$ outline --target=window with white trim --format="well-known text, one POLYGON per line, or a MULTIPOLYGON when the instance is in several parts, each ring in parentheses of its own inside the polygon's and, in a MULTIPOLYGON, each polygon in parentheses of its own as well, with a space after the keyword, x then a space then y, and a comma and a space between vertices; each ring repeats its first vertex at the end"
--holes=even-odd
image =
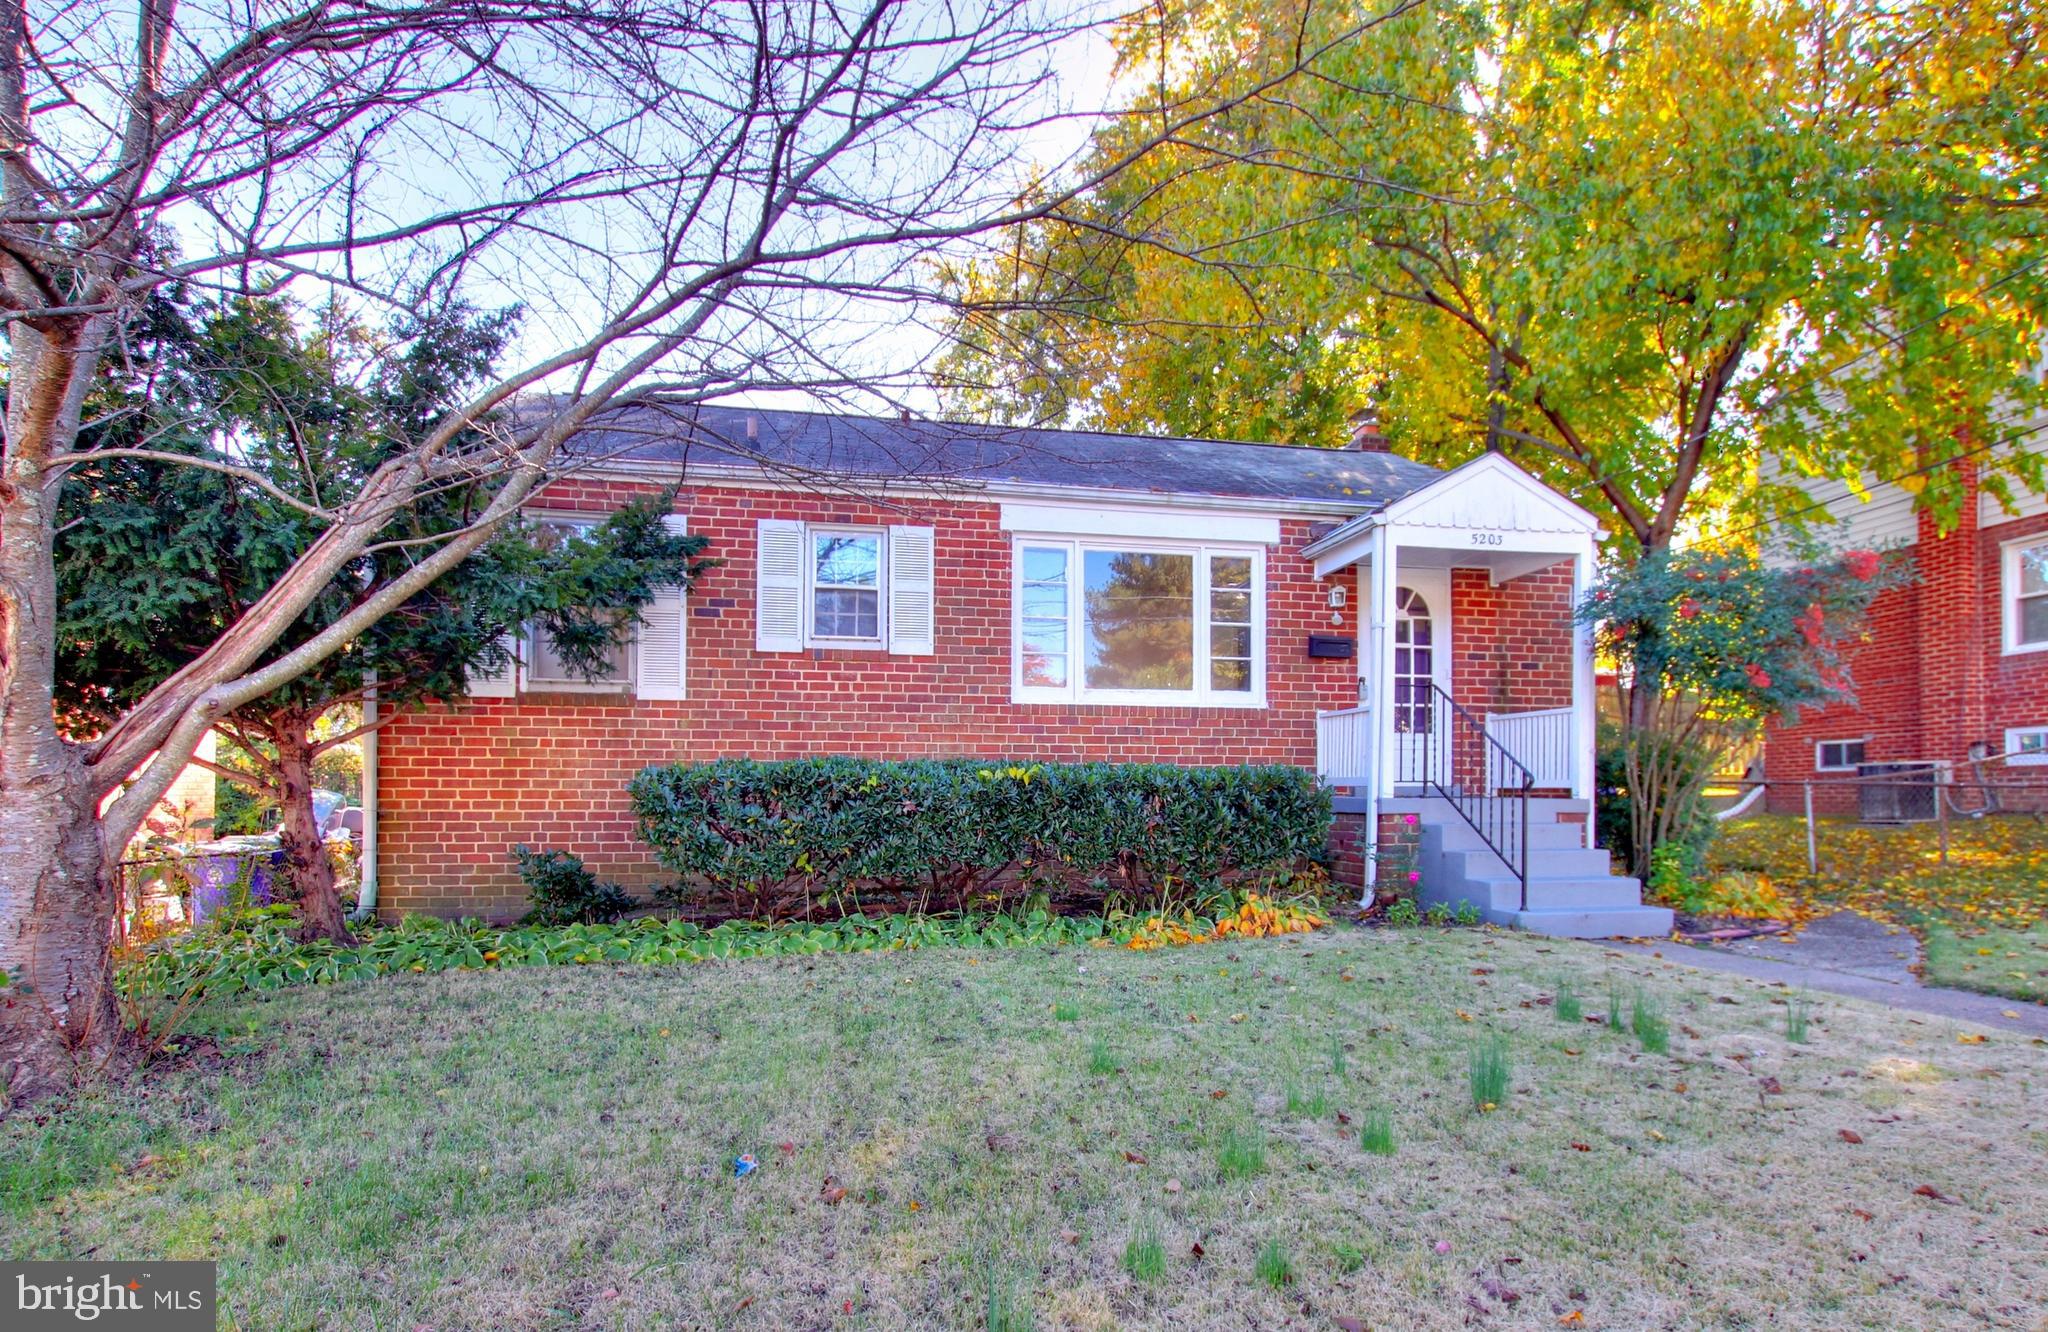
POLYGON ((1256 707, 1264 705, 1264 553, 1260 548, 1110 539, 1091 540, 1018 537, 1014 546, 1013 619, 1014 641, 1013 695, 1018 702, 1144 703, 1256 707))
POLYGON ((1853 771, 1866 761, 1868 737, 1861 738, 1824 740, 1815 743, 1815 771, 1853 771))
POLYGON ((935 651, 936 555, 934 528, 920 525, 861 526, 814 524, 788 519, 757 520, 756 647, 761 652, 794 652, 809 648, 882 650, 899 655, 930 655, 935 651))
POLYGON ((2009 728, 2005 731, 2004 753, 2010 764, 2021 766, 2048 765, 2048 725, 2035 727, 2009 728))
POLYGON ((884 548, 887 534, 881 529, 832 529, 811 527, 808 566, 807 635, 812 643, 825 646, 880 645, 883 639, 884 548))
POLYGON ((2048 541, 2038 540, 2031 542, 2015 542, 2005 546, 2003 568, 2004 617, 2005 623, 2004 643, 2006 652, 2048 651, 2048 541))
MULTIPOLYGON (((631 634, 609 648, 605 655, 605 668, 588 676, 576 670, 559 655, 549 635, 538 625, 528 625, 524 631, 524 676, 527 687, 550 690, 613 689, 633 683, 634 643, 631 634)), ((582 519, 548 515, 532 522, 534 544, 546 550, 572 538, 586 536, 600 524, 597 518, 582 519)))

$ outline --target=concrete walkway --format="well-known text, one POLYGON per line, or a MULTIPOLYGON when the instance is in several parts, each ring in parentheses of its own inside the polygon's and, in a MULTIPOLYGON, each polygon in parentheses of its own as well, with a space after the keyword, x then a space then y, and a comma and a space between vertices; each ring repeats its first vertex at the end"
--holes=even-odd
POLYGON ((1771 936, 1710 945, 1610 943, 1607 947, 1676 964, 1734 973, 1760 980, 1872 1001, 1892 1007, 2004 1031, 2048 1037, 2048 1006, 1958 990, 1924 986, 1913 968, 1918 959, 1918 943, 1912 933, 1845 911, 1810 922, 1796 937, 1771 936))

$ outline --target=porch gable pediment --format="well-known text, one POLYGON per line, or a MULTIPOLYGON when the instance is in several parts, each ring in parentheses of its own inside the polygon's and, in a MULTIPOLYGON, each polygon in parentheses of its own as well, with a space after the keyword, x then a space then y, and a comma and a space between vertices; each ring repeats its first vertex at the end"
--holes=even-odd
POLYGON ((1425 487, 1373 513, 1348 521, 1303 550, 1325 576, 1365 558, 1375 529, 1386 528, 1400 545, 1472 548, 1475 554, 1499 555, 1516 553, 1566 555, 1586 547, 1604 535, 1597 517, 1498 454, 1486 454, 1455 469, 1425 487))

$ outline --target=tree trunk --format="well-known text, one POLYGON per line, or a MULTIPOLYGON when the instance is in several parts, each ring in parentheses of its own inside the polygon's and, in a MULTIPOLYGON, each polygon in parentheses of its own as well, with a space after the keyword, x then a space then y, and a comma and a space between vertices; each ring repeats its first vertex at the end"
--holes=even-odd
MULTIPOLYGON (((0 472, 0 972, 0 1112, 15 1100, 41 1096, 70 1087, 82 1070, 108 1063, 125 1049, 112 987, 110 946, 119 853, 97 816, 99 797, 109 785, 58 732, 53 706, 57 582, 51 554, 57 489, 44 477, 44 464, 73 440, 95 354, 78 349, 89 330, 74 320, 41 329, 10 327, 4 474, 0 472)), ((17 274, 0 263, 11 291, 17 274)))
POLYGON ((0 962, 8 983, 0 992, 0 1114, 12 1101, 33 1099, 71 1087, 81 1073, 116 1062, 126 1048, 112 985, 110 933, 117 900, 118 856, 106 854, 84 772, 59 744, 45 767, 25 775, 10 769, 0 781, 0 962))
POLYGON ((318 823, 313 800, 313 752, 303 740, 308 728, 297 718, 277 730, 277 768, 281 778, 281 841, 287 877, 296 900, 299 919, 298 937, 303 941, 324 939, 346 944, 355 942, 343 913, 333 862, 318 823))

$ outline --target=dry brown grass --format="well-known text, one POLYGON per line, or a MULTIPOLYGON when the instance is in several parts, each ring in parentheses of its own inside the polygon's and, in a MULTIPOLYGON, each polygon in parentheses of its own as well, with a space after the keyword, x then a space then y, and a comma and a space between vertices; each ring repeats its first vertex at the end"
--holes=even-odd
POLYGON ((1144 954, 1042 949, 412 977, 241 1000, 207 1015, 240 1060, 158 1076, 148 1094, 89 1098, 45 1124, 6 1127, 0 1196, 7 1256, 218 1257, 234 1327, 475 1328, 1327 1327, 1346 1316, 1373 1327, 1552 1326, 1577 1311, 1587 1327, 2036 1327, 2048 1295, 2048 1070, 2040 1046, 1819 998, 1808 1045, 1787 1042, 1779 992, 1729 977, 1671 970, 1593 947, 1470 932, 1351 933, 1144 954), (1600 1023, 1559 1024, 1545 1002, 1565 975, 1597 1018, 1614 982, 1660 1001, 1673 1029, 1667 1057, 1600 1023), (1468 1052, 1498 1034, 1514 1062, 1509 1100, 1490 1115, 1469 1108, 1468 1052), (1265 1134, 1264 1172, 1225 1180, 1217 1149, 1230 1132, 1265 1134), (1133 1235, 1163 1240, 1166 1278, 1136 1281, 1121 1262, 1133 1235), (1363 1153, 1356 1128, 1370 1108, 1391 1112, 1398 1153, 1363 1153), (1278 1292, 1255 1279, 1256 1254, 1277 1240, 1296 1276, 1278 1292), (1328 1101, 1320 1120, 1287 1111, 1288 1094, 1328 1101), (735 1182, 730 1161, 744 1150, 762 1159, 758 1175, 735 1182), (1088 1072, 1097 1045, 1114 1052, 1116 1073, 1088 1072), (828 1175, 848 1191, 836 1206, 818 1196, 828 1175))

